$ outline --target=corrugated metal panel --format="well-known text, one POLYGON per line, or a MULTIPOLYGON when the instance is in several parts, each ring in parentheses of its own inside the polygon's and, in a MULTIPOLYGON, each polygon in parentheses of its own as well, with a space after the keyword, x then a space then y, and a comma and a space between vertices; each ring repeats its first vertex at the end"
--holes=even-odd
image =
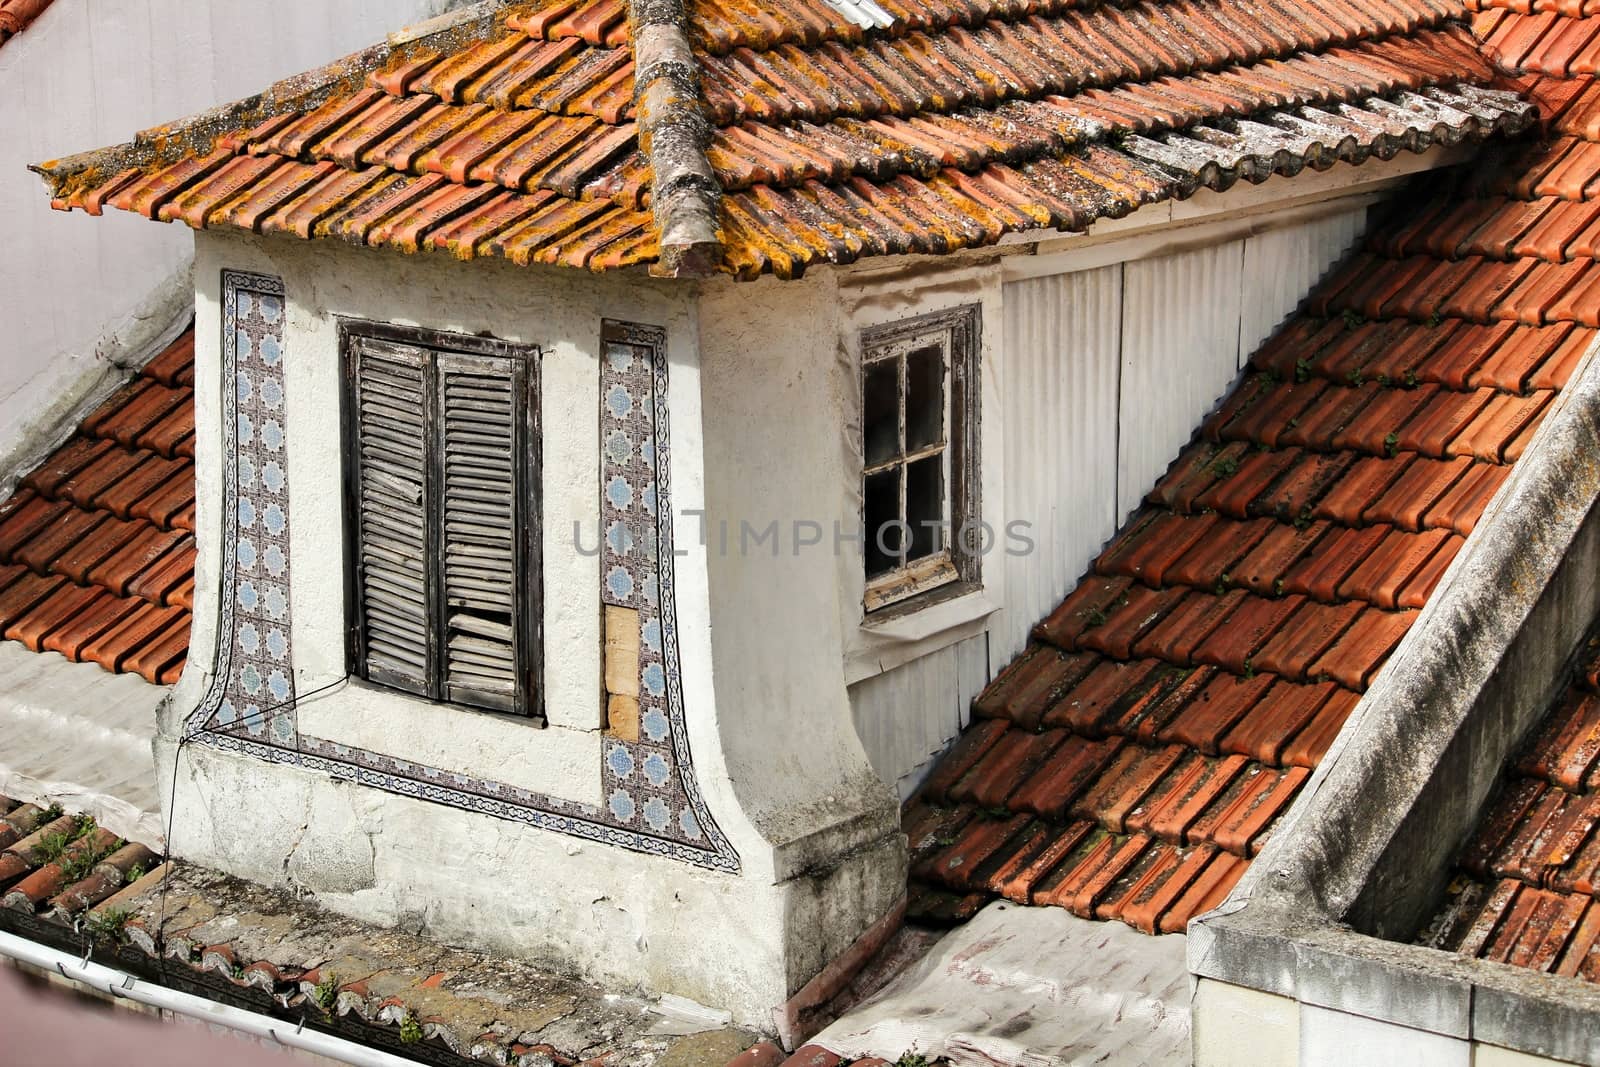
POLYGON ((1367 210, 1363 207, 1288 228, 1275 230, 1249 238, 1245 243, 1243 276, 1244 282, 1238 363, 1241 367, 1262 343, 1271 336, 1312 287, 1347 252, 1365 229, 1367 210))
POLYGON ((853 686, 850 695, 855 726, 873 768, 884 781, 898 784, 902 799, 907 799, 921 782, 922 774, 968 722, 971 702, 989 680, 987 638, 981 634, 853 686))
MULTIPOLYGON (((985 583, 1004 608, 992 618, 987 648, 989 674, 1000 669, 1024 647, 1031 627, 1057 606, 1235 380, 1241 365, 1360 234, 1365 222, 1364 208, 1206 248, 1131 263, 1010 282, 1003 286, 1004 315, 999 354, 986 369, 986 411, 999 422, 1003 445, 1003 508, 1005 522, 1024 521, 1035 547, 1024 555, 1007 555, 1002 530, 998 550, 985 557, 985 583)), ((929 756, 940 750, 982 683, 976 670, 958 671, 948 649, 851 688, 857 726, 874 766, 887 780, 914 785, 929 756)))
POLYGON ((991 657, 997 668, 1023 648, 1030 627, 1062 600, 1113 531, 1116 523, 1117 415, 1123 269, 1119 266, 1005 284, 1004 353, 995 372, 1004 438, 1005 520, 1026 522, 1035 547, 1024 555, 992 554, 987 562, 992 587, 995 569, 1001 571, 1000 589, 1005 607, 992 630, 991 657))
POLYGON ((1125 265, 1122 365, 1117 464, 1117 518, 1126 518, 1189 439, 1202 416, 1214 406, 1237 376, 1245 242, 1239 241, 1125 265))

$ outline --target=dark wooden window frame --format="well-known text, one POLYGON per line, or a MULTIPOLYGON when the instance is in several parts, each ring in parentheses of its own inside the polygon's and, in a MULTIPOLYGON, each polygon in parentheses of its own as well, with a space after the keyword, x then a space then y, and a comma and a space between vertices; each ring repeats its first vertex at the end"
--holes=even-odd
MULTIPOLYGON (((981 577, 981 535, 976 527, 982 521, 979 458, 981 418, 981 305, 974 303, 936 311, 861 331, 858 388, 859 445, 862 457, 861 524, 866 537, 873 537, 866 520, 866 392, 870 353, 941 335, 948 339, 949 363, 947 370, 950 419, 947 429, 950 479, 944 490, 949 503, 948 564, 919 567, 914 563, 879 577, 865 577, 867 545, 863 543, 864 611, 871 618, 908 613, 979 587, 981 577), (960 535, 968 527, 969 537, 960 535)), ((904 395, 899 400, 903 413, 904 395)))
MULTIPOLYGON (((448 701, 438 647, 444 630, 443 553, 436 549, 442 541, 442 492, 430 494, 436 505, 426 518, 430 561, 426 581, 432 616, 428 621, 428 693, 396 690, 468 711, 524 717, 534 725, 544 727, 543 682, 542 476, 540 406, 542 349, 492 338, 352 319, 339 319, 338 332, 341 372, 341 459, 343 466, 343 535, 347 579, 345 585, 347 671, 371 684, 395 689, 367 676, 360 574, 360 465, 356 460, 358 443, 355 342, 364 338, 420 347, 433 352, 520 360, 524 364, 521 421, 515 428, 515 452, 521 456, 518 497, 513 503, 513 521, 518 529, 517 586, 512 598, 518 633, 520 684, 513 709, 500 709, 448 701)), ((438 413, 430 401, 424 413, 425 433, 432 446, 426 477, 434 486, 442 482, 444 459, 438 413)))

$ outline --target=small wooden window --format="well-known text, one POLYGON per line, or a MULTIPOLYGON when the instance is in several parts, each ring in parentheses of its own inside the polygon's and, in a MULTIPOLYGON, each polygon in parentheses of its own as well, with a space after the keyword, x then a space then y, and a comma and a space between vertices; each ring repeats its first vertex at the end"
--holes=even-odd
POLYGON ((492 341, 371 327, 346 331, 348 487, 352 585, 351 669, 366 680, 444 702, 525 715, 538 712, 539 633, 536 361, 531 353, 492 341))
POLYGON ((934 590, 977 580, 982 534, 977 527, 977 395, 979 308, 972 305, 869 330, 862 337, 862 424, 864 552, 866 579, 865 610, 878 610, 934 590))

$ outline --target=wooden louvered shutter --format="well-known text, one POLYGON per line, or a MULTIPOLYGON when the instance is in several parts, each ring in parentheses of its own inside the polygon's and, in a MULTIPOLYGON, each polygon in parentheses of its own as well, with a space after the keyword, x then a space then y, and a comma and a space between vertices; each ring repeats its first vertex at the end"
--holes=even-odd
POLYGON ((438 567, 441 602, 439 613, 441 683, 445 700, 509 711, 521 710, 526 684, 523 676, 525 612, 521 610, 522 532, 525 526, 522 460, 527 451, 524 429, 524 366, 521 360, 440 352, 437 357, 437 404, 441 463, 438 567))
POLYGON ((429 422, 432 403, 431 354, 425 350, 369 338, 357 338, 354 368, 354 465, 356 597, 359 609, 358 650, 368 679, 423 695, 431 695, 434 660, 428 575, 430 517, 434 507, 430 483, 429 422))

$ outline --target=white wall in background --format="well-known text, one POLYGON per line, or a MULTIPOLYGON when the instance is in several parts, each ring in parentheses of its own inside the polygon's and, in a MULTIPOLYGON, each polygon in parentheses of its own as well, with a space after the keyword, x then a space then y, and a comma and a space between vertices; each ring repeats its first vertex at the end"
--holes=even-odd
POLYGON ((221 0, 62 0, 0 50, 0 214, 6 221, 6 243, 0 257, 0 479, 42 457, 50 437, 69 430, 69 416, 106 382, 115 365, 144 360, 193 298, 187 277, 193 244, 188 230, 113 211, 100 219, 51 211, 44 187, 26 165, 132 140, 135 132, 259 92, 278 79, 309 70, 380 41, 389 33, 461 3, 455 0, 221 0))

